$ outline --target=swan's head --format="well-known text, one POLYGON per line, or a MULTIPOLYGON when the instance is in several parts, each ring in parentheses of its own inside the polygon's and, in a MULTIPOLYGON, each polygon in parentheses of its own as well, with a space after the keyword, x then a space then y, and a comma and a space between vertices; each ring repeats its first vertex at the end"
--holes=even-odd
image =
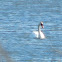
POLYGON ((44 28, 43 23, 44 22, 40 22, 42 27, 43 28, 44 28))

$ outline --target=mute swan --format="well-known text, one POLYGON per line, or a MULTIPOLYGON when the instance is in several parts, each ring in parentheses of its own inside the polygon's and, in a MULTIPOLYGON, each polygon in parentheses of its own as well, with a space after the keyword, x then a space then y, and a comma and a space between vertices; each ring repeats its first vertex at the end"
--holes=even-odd
POLYGON ((45 37, 45 36, 41 30, 41 27, 44 28, 43 23, 44 22, 40 22, 40 24, 38 26, 38 31, 33 31, 33 32, 36 36, 37 38, 44 39, 45 37))

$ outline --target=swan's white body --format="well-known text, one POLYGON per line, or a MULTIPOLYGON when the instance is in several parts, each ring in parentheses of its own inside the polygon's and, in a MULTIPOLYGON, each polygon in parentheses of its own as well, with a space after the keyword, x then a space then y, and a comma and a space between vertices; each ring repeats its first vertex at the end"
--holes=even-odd
POLYGON ((37 31, 33 31, 33 32, 37 38, 44 39, 45 38, 45 34, 44 36, 43 32, 40 32, 40 38, 39 36, 39 32, 37 31))
POLYGON ((37 38, 44 39, 45 37, 45 36, 41 30, 41 25, 39 23, 38 30, 39 31, 33 31, 33 32, 36 36, 37 38))

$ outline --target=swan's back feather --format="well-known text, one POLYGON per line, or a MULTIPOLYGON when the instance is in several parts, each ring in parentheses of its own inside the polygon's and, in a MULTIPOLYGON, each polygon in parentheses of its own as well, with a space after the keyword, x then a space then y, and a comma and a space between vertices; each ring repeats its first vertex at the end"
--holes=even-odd
POLYGON ((33 32, 36 36, 38 39, 38 34, 39 36, 38 31, 33 31, 33 32))

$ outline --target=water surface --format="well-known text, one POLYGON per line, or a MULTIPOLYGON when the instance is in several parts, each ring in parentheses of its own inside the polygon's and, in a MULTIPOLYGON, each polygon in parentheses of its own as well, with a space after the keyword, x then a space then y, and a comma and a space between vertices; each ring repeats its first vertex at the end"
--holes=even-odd
POLYGON ((10 60, 11 60, 10 62, 59 62, 59 61, 61 62, 62 60, 62 0, 58 1, 60 0, 4 0, 6 1, 2 0, 0 2, 0 41, 1 47, 0 45, 1 49, 0 47, 1 52, 0 53, 0 58, 1 56, 0 62, 8 62, 10 60), (44 29, 41 30, 44 32, 44 33, 46 37, 47 38, 42 40, 40 39, 36 39, 38 38, 34 37, 33 31, 39 30, 38 29, 38 24, 41 22, 39 21, 43 21, 44 23, 44 29))

